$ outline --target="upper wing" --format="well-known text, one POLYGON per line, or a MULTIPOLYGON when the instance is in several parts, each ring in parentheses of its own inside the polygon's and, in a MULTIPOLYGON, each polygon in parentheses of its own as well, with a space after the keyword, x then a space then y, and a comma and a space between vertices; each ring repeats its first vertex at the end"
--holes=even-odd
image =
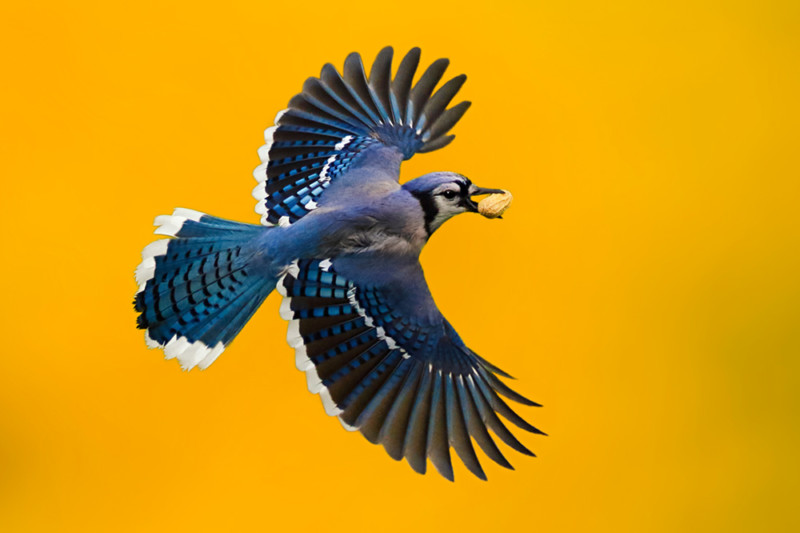
POLYGON ((353 181, 349 185, 363 188, 368 182, 385 180, 397 184, 400 162, 418 152, 427 152, 446 146, 455 137, 446 135, 471 104, 464 102, 446 109, 466 79, 464 75, 454 77, 433 94, 433 90, 441 79, 449 62, 442 58, 431 64, 412 88, 412 81, 419 62, 420 50, 415 47, 403 58, 393 81, 391 77, 392 48, 386 47, 378 55, 367 79, 361 58, 356 52, 347 56, 342 76, 330 63, 323 66, 320 77, 307 79, 301 93, 292 98, 287 109, 279 113, 273 126, 265 131, 266 144, 258 150, 262 162, 253 173, 258 182, 252 194, 258 201, 256 208, 264 225, 278 224, 289 225, 318 206, 335 200, 337 194, 353 194, 344 191, 337 193, 332 184, 342 181, 353 181))
POLYGON ((394 268, 389 281, 380 282, 369 257, 344 257, 331 260, 302 260, 295 262, 276 286, 284 298, 281 308, 281 316, 290 321, 287 340, 295 348, 297 368, 306 372, 309 391, 320 394, 327 413, 338 416, 347 429, 361 431, 372 443, 382 443, 390 456, 399 461, 404 456, 415 471, 425 473, 427 456, 443 476, 454 480, 449 448, 453 448, 471 472, 482 479, 486 478, 470 441, 471 436, 489 457, 503 466, 512 468, 489 434, 488 429, 509 446, 527 455, 534 455, 515 438, 500 419, 498 413, 520 428, 536 433, 542 433, 521 418, 500 398, 500 394, 526 405, 538 405, 508 388, 495 374, 511 377, 470 351, 434 305, 418 261, 394 268))

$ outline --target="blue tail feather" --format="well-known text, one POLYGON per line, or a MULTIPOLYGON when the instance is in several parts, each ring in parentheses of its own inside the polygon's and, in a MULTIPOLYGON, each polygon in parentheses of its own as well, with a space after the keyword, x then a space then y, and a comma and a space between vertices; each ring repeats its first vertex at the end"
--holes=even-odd
MULTIPOLYGON (((160 308, 161 324, 150 328, 150 337, 163 343, 175 335, 200 339, 205 336, 205 330, 221 317, 225 310, 244 305, 243 296, 252 296, 252 291, 243 281, 221 285, 222 279, 219 278, 207 285, 202 285, 202 280, 195 280, 198 288, 191 292, 186 291, 190 283, 179 285, 166 291, 168 296, 162 296, 156 301, 160 308)), ((144 309, 143 316, 153 316, 147 313, 148 294, 143 293, 144 309)))
POLYGON ((185 300, 188 296, 211 291, 215 293, 225 289, 229 283, 236 284, 242 282, 240 278, 246 275, 245 268, 238 260, 238 253, 228 250, 193 259, 191 262, 187 262, 177 268, 170 268, 170 264, 164 265, 159 271, 157 263, 156 276, 147 291, 142 291, 145 296, 153 296, 157 294, 160 298, 173 292, 177 300, 185 300), (180 291, 180 298, 175 292, 180 291))
POLYGON ((138 328, 146 330, 146 339, 151 347, 163 347, 168 358, 177 357, 186 370, 195 366, 206 369, 236 336, 278 282, 263 272, 263 268, 253 264, 254 250, 253 239, 269 228, 221 219, 190 210, 176 209, 173 215, 158 217, 156 233, 174 237, 153 243, 143 251, 143 262, 136 271, 140 288, 134 300, 134 309, 140 313, 137 320, 138 328))
POLYGON ((263 298, 257 297, 262 294, 271 292, 272 288, 267 280, 263 280, 253 284, 245 290, 218 315, 208 329, 197 328, 189 334, 197 334, 200 339, 209 342, 220 341, 227 345, 239 332, 252 315, 262 303, 263 298))
POLYGON ((235 235, 249 234, 253 236, 262 230, 261 226, 236 222, 212 216, 192 210, 178 208, 173 215, 157 216, 156 223, 167 222, 167 224, 160 224, 162 229, 156 231, 157 234, 168 234, 179 238, 202 239, 210 239, 214 237, 233 239, 235 235), (184 218, 176 233, 166 233, 165 226, 169 226, 170 221, 178 218, 184 218))

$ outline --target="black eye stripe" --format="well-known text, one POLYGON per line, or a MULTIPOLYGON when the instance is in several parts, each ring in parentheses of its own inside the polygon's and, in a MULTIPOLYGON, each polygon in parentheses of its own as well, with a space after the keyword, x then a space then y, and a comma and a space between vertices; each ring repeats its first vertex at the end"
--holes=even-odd
POLYGON ((463 197, 469 197, 469 189, 471 185, 470 181, 465 179, 466 180, 459 180, 452 182, 459 186, 459 191, 457 192, 451 189, 447 189, 437 194, 449 199, 454 198, 456 194, 463 197))

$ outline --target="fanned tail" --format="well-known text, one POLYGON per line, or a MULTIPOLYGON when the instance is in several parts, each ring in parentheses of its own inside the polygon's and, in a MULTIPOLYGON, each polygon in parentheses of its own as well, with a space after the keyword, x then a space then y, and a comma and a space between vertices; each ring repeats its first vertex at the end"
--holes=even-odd
POLYGON ((213 217, 196 211, 178 208, 170 215, 156 217, 155 224, 159 226, 155 233, 176 238, 154 241, 142 251, 143 260, 135 272, 139 289, 133 302, 138 313, 137 326, 145 331, 146 342, 150 348, 162 347, 167 358, 177 358, 184 369, 207 368, 225 349, 275 286, 276 281, 255 271, 249 244, 254 237, 265 229, 260 226, 240 223, 213 217))

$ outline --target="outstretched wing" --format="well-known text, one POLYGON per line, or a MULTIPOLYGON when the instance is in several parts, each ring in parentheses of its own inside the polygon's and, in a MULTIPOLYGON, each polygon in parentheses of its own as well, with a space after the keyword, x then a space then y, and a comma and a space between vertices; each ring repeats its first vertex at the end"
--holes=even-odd
POLYGON ((292 98, 287 109, 279 113, 273 126, 265 131, 266 144, 258 150, 262 162, 253 173, 258 183, 252 193, 258 202, 256 208, 264 225, 289 225, 317 207, 334 202, 354 193, 364 195, 370 192, 370 183, 383 181, 397 186, 400 162, 419 152, 428 152, 445 146, 455 137, 446 135, 471 104, 464 102, 446 109, 466 79, 464 75, 454 77, 433 94, 449 62, 443 58, 432 63, 412 88, 412 82, 419 62, 420 50, 414 47, 403 59, 393 80, 391 76, 392 48, 388 46, 379 53, 367 79, 361 58, 356 52, 347 56, 342 75, 330 63, 324 66, 319 77, 306 80, 301 93, 292 98))
POLYGON ((430 459, 441 475, 452 481, 453 473, 449 449, 453 448, 470 471, 481 479, 487 479, 469 439, 473 438, 489 457, 504 467, 512 468, 491 437, 489 430, 509 446, 524 454, 534 455, 514 437, 497 414, 526 431, 542 433, 518 415, 501 399, 502 395, 526 405, 538 405, 508 388, 496 375, 511 377, 467 348, 433 303, 418 261, 412 260, 403 265, 394 265, 390 280, 386 282, 386 269, 376 269, 369 255, 325 260, 298 260, 278 283, 278 290, 284 297, 280 313, 289 323, 287 341, 296 349, 296 366, 306 372, 309 391, 320 394, 327 413, 338 417, 348 430, 359 429, 370 442, 382 444, 391 457, 399 461, 404 456, 415 472, 426 473, 426 457, 430 459))

